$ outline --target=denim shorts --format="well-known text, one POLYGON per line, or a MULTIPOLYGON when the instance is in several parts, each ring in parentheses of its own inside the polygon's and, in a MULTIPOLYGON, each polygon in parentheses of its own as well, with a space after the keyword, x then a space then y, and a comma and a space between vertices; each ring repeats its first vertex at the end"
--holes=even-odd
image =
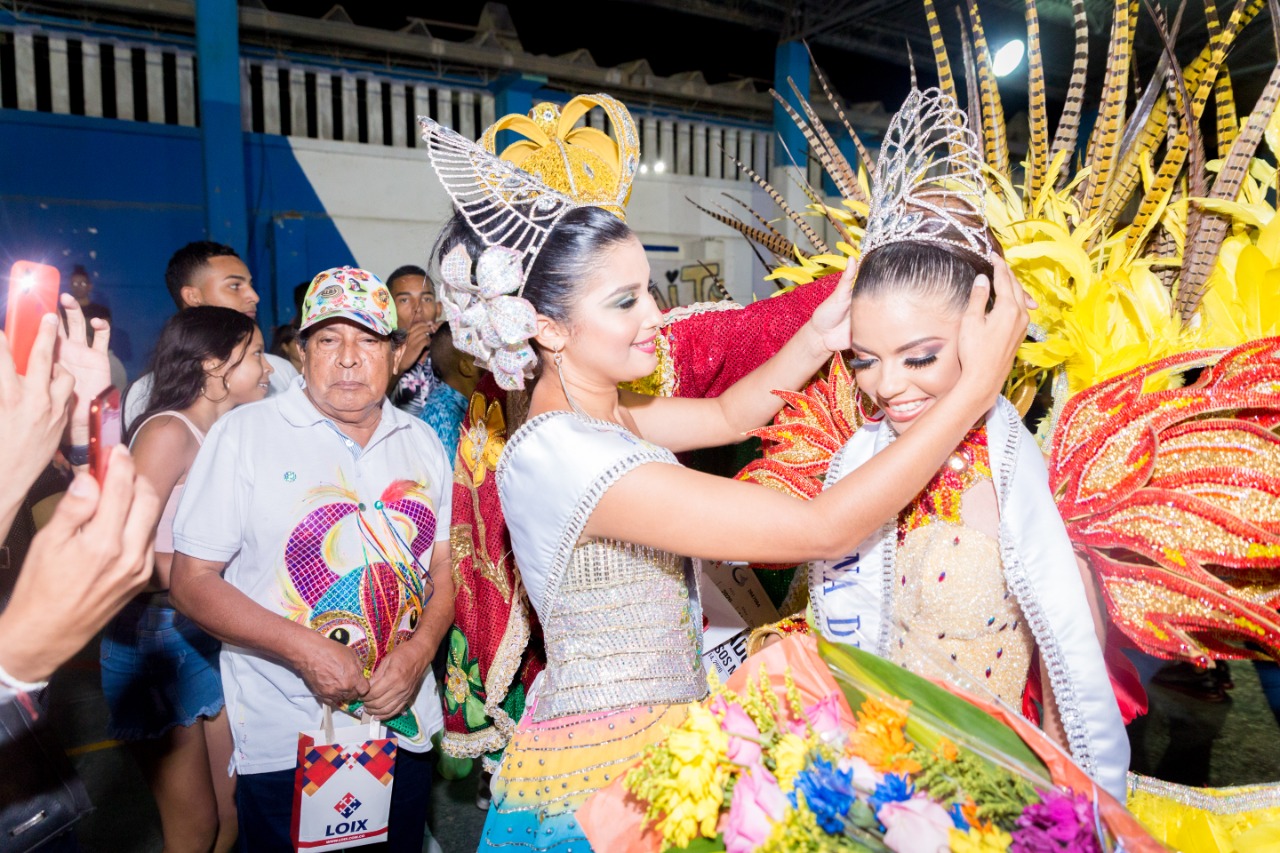
POLYGON ((107 626, 102 639, 100 655, 102 686, 109 712, 108 734, 115 739, 133 741, 160 737, 175 726, 190 726, 202 717, 214 717, 224 705, 218 658, 221 644, 172 607, 148 603, 146 597, 132 600, 107 626))

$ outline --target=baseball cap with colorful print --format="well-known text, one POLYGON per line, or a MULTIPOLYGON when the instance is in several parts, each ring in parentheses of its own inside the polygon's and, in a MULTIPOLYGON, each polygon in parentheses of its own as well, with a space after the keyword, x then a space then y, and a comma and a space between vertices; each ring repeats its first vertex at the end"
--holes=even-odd
POLYGON ((397 327, 397 314, 390 292, 384 283, 375 275, 365 270, 351 267, 329 268, 314 277, 303 300, 300 330, 304 330, 324 320, 340 317, 348 319, 363 326, 380 335, 389 336, 397 327))

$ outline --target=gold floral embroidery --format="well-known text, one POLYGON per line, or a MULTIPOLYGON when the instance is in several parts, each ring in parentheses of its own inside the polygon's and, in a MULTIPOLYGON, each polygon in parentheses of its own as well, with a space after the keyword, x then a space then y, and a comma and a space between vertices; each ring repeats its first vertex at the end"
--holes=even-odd
POLYGON ((471 474, 474 487, 479 488, 484 482, 487 472, 495 469, 505 444, 505 423, 500 405, 495 402, 488 405, 486 412, 484 395, 478 392, 471 397, 466 426, 459 443, 459 456, 467 471, 471 474))

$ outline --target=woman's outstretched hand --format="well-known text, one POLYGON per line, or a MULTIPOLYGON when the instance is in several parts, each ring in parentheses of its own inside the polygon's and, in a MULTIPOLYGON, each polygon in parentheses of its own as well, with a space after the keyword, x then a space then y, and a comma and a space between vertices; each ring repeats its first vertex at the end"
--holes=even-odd
POLYGON ((958 348, 963 371, 961 380, 988 409, 1001 391, 1008 376, 1014 355, 1024 339, 1029 321, 1029 308, 1036 307, 1036 303, 1016 280, 1007 262, 997 257, 994 262, 994 283, 981 274, 975 281, 969 303, 961 323, 958 348), (988 296, 994 290, 995 297, 992 311, 986 312, 988 296))
POLYGON ((810 321, 822 344, 830 352, 839 352, 849 349, 851 345, 850 311, 851 307, 853 281, 856 275, 857 265, 855 259, 849 259, 848 264, 832 293, 815 309, 810 321))

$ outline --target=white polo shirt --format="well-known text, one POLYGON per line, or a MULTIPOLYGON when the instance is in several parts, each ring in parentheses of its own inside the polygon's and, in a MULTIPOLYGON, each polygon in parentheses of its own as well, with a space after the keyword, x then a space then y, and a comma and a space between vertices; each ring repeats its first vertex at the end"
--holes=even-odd
MULTIPOLYGON (((223 577, 269 611, 309 626, 366 654, 372 641, 386 648, 392 635, 402 638, 418 623, 405 567, 426 578, 435 542, 448 542, 451 500, 451 471, 438 438, 426 424, 383 401, 381 423, 364 449, 347 437, 309 401, 300 377, 286 392, 228 413, 211 428, 188 476, 174 525, 175 550, 198 559, 228 563, 223 577)), ((263 773, 295 767, 298 732, 319 728, 323 709, 294 670, 245 648, 224 645, 220 659, 224 691, 235 744, 232 763, 238 773, 263 773)), ((430 668, 413 706, 420 729, 418 738, 400 737, 400 746, 416 753, 430 749, 430 736, 443 727, 441 700, 430 668)))

